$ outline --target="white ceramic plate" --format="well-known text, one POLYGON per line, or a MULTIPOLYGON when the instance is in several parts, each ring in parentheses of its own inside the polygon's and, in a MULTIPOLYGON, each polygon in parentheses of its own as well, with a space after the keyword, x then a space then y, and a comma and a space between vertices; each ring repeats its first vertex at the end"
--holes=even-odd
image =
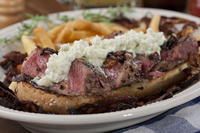
MULTIPOLYGON (((23 126, 30 131, 34 133, 38 132, 47 133, 66 133, 67 131, 71 133, 76 132, 88 133, 91 132, 101 132, 108 131, 125 127, 144 121, 172 108, 187 102, 199 96, 200 96, 200 82, 180 93, 169 99, 144 106, 127 110, 110 113, 99 114, 85 115, 57 115, 39 114, 23 112, 18 111, 6 108, 0 106, 0 117, 12 120, 19 122, 23 126)), ((166 16, 175 16, 184 18, 195 21, 195 22, 200 23, 200 19, 196 17, 180 13, 170 11, 154 9, 149 9, 139 8, 134 10, 136 11, 129 15, 136 18, 141 17, 150 12, 154 14, 160 14, 166 16)), ((17 28, 21 24, 16 24, 0 31, 0 37, 9 37, 15 35, 17 32, 17 28)), ((15 45, 11 46, 0 46, 0 59, 4 53, 16 48, 16 46, 20 47, 20 45, 15 45)), ((67 12, 61 13, 73 16, 80 16, 81 11, 77 11, 73 12, 67 12)), ((56 14, 50 16, 52 17, 50 18, 55 19, 56 14)), ((93 12, 101 11, 97 9, 93 12)), ((1 73, 0 77, 4 77, 1 73)))

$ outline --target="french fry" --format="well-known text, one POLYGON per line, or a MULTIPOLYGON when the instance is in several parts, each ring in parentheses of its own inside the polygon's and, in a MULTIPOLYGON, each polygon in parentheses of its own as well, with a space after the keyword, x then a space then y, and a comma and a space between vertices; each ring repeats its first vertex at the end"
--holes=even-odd
POLYGON ((74 30, 89 31, 97 34, 98 36, 98 34, 103 35, 107 35, 115 31, 127 31, 127 29, 117 24, 101 23, 95 23, 85 20, 75 20, 73 23, 73 28, 74 30))
POLYGON ((109 27, 109 26, 104 23, 95 23, 93 28, 94 30, 93 31, 98 35, 104 35, 102 36, 107 35, 112 33, 112 29, 110 28, 109 27))
POLYGON ((142 23, 140 23, 139 27, 132 29, 135 30, 137 32, 146 32, 147 26, 143 21, 142 23))
POLYGON ((109 25, 113 32, 116 31, 120 31, 124 32, 128 31, 128 29, 124 27, 117 24, 109 24, 108 27, 109 25))
POLYGON ((69 42, 73 42, 73 41, 87 38, 95 35, 95 33, 88 31, 73 31, 70 36, 69 42))
POLYGON ((56 39, 58 35, 62 30, 65 26, 65 24, 60 24, 62 25, 59 25, 55 27, 49 31, 48 32, 50 37, 53 42, 55 42, 56 39))
POLYGON ((33 32, 38 41, 39 41, 42 48, 51 48, 55 50, 56 48, 51 39, 48 33, 44 28, 38 27, 36 28, 35 28, 33 32))
POLYGON ((86 20, 81 19, 73 21, 73 23, 72 27, 76 30, 84 30, 88 31, 89 29, 89 31, 94 30, 93 27, 94 23, 91 22, 86 20))
POLYGON ((25 52, 29 55, 36 47, 37 49, 35 42, 32 40, 27 36, 23 35, 21 39, 25 52))
POLYGON ((86 20, 80 19, 81 20, 77 20, 73 21, 73 25, 72 26, 75 31, 79 30, 84 31, 89 31, 94 33, 98 35, 99 34, 106 34, 102 32, 102 27, 105 31, 106 33, 106 29, 107 30, 109 29, 104 27, 106 26, 104 26, 99 23, 94 23, 86 20))
MULTIPOLYGON (((123 31, 123 32, 127 31, 127 29, 117 24, 100 23, 96 23, 81 19, 73 21, 71 21, 57 26, 48 32, 48 34, 44 33, 45 32, 40 30, 42 29, 39 29, 39 33, 43 32, 43 34, 47 36, 49 34, 50 37, 52 42, 53 42, 56 44, 60 44, 70 42, 77 40, 88 38, 95 35, 105 36, 115 31, 123 31)), ((40 38, 36 36, 36 39, 40 38)), ((41 39, 39 39, 40 41, 38 42, 41 42, 41 39)), ((42 44, 47 44, 43 42, 42 44)), ((36 30, 37 32, 37 29, 36 30)))
POLYGON ((154 16, 153 16, 152 20, 151 20, 149 28, 150 28, 155 32, 159 32, 159 27, 161 16, 160 15, 156 15, 154 16))
POLYGON ((100 35, 105 36, 110 34, 116 31, 120 31, 125 32, 127 31, 127 29, 121 26, 116 24, 102 23, 94 23, 94 27, 93 25, 94 30, 93 31, 98 35, 100 35))
POLYGON ((73 26, 72 28, 73 22, 68 22, 67 24, 66 22, 65 28, 64 26, 63 31, 62 29, 59 35, 58 33, 56 40, 55 38, 55 43, 64 43, 68 42, 68 41, 73 30, 73 26))

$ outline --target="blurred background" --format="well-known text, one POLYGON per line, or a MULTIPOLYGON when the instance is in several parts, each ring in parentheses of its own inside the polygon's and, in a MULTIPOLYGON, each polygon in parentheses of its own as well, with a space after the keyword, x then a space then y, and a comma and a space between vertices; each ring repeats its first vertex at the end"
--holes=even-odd
POLYGON ((0 28, 2 28, 14 23, 21 21, 25 19, 25 14, 29 13, 30 14, 37 15, 35 14, 43 15, 56 12, 72 10, 91 8, 102 7, 107 7, 121 5, 125 5, 140 7, 158 8, 172 10, 174 10, 187 13, 198 16, 200 17, 200 0, 172 0, 174 1, 168 0, 0 0, 0 28))

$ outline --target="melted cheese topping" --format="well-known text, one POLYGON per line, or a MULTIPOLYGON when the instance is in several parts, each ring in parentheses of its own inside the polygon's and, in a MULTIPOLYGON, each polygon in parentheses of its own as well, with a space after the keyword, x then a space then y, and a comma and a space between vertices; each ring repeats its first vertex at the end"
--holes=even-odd
POLYGON ((124 50, 131 52, 134 56, 137 54, 144 54, 148 55, 156 52, 160 53, 161 48, 159 47, 164 43, 165 39, 165 38, 162 32, 153 32, 150 28, 149 30, 148 28, 147 33, 137 32, 131 30, 126 33, 122 35, 115 36, 114 38, 110 39, 105 39, 99 36, 92 38, 90 43, 86 41, 82 40, 76 41, 74 43, 70 44, 66 44, 62 45, 58 53, 59 54, 55 54, 51 55, 47 64, 47 68, 44 74, 41 78, 37 77, 33 80, 39 85, 48 87, 55 83, 58 83, 63 80, 67 80, 68 78, 68 73, 72 62, 77 58, 81 58, 83 57, 96 67, 101 67, 108 53, 117 51, 124 50))

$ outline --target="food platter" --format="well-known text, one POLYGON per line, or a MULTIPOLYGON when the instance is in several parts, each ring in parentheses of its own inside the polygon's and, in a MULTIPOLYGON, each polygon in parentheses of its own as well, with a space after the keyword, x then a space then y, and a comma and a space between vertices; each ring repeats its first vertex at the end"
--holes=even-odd
MULTIPOLYGON (((33 132, 50 132, 63 133, 67 131, 70 132, 102 132, 109 131, 125 127, 139 123, 149 119, 166 111, 172 108, 187 102, 199 96, 200 96, 200 84, 199 82, 194 85, 166 100, 161 101, 146 105, 136 108, 120 111, 109 113, 96 114, 82 115, 64 115, 44 114, 40 114, 23 112, 10 109, 0 106, 0 117, 7 119, 13 120, 18 122, 27 129, 33 132)), ((195 21, 195 22, 200 23, 199 18, 192 16, 176 12, 156 9, 137 8, 130 14, 127 15, 134 18, 139 18, 143 16, 148 13, 164 15, 165 16, 174 16, 183 18, 195 21)), ((15 25, 11 26, 0 31, 0 35, 3 37, 9 37, 15 35, 20 24, 15 25)), ((20 49, 20 44, 15 44, 17 45, 12 45, 0 46, 1 47, 0 51, 1 57, 7 52, 11 51, 14 49, 20 49)), ((64 12, 60 14, 66 14, 70 16, 80 16, 82 11, 75 11, 71 12, 64 12)), ((99 12, 104 9, 93 9, 92 12, 99 12)), ((52 19, 56 19, 56 14, 49 15, 52 19)))

